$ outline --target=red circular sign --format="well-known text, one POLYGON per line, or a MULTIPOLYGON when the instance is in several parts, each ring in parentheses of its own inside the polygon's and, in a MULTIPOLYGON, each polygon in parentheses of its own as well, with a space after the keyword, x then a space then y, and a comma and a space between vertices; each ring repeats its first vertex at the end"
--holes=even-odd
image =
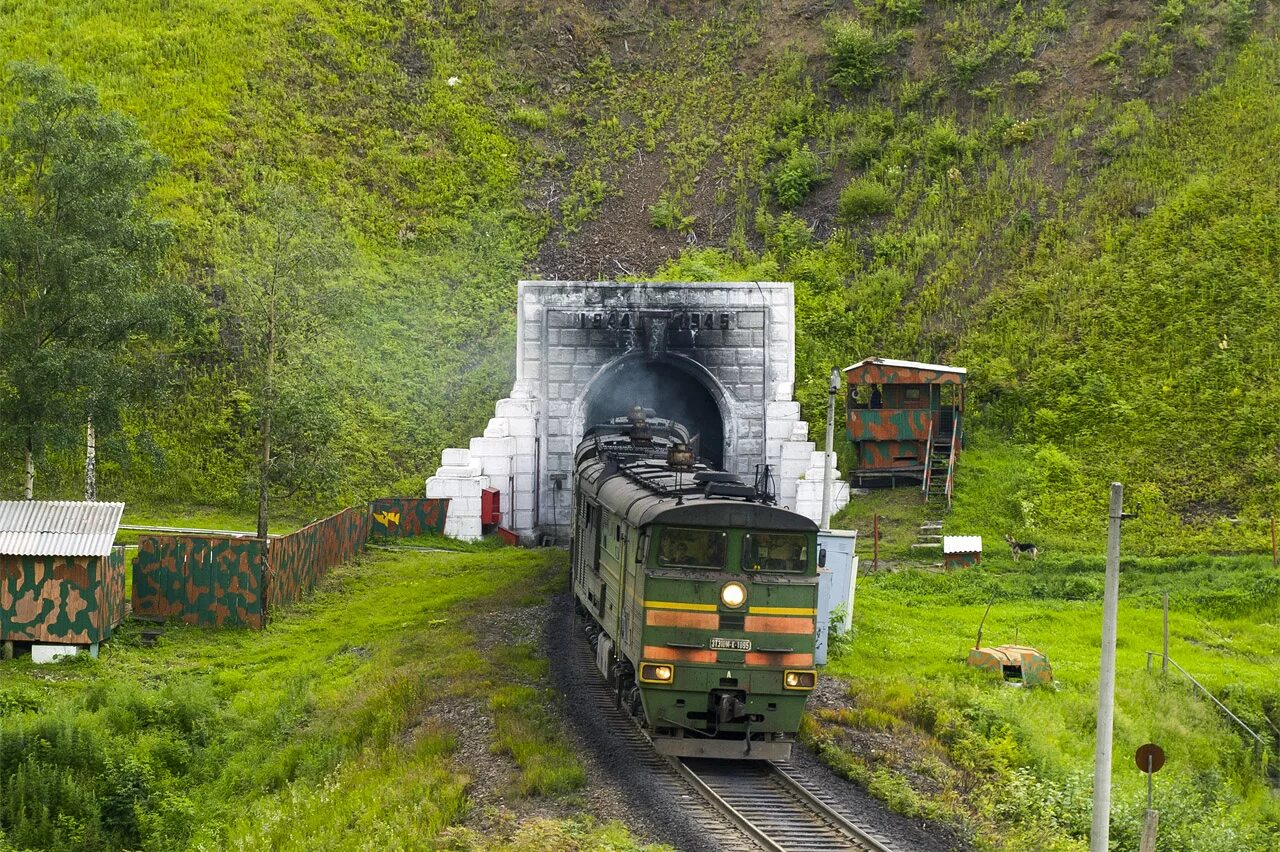
POLYGON ((1138 748, 1135 756, 1135 760, 1139 769, 1144 772, 1149 772, 1153 773, 1160 770, 1165 762, 1165 754, 1159 746, 1153 743, 1148 743, 1138 748))

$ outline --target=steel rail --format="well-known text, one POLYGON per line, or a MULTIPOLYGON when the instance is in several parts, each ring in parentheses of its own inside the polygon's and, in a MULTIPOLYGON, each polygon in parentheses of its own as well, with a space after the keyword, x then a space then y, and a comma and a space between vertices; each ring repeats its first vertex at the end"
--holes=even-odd
POLYGON ((727 818, 761 847, 772 852, 805 852, 823 850, 862 850, 866 852, 891 852, 890 848, 826 803, 781 765, 765 762, 695 760, 671 758, 673 766, 700 794, 724 813, 727 818))

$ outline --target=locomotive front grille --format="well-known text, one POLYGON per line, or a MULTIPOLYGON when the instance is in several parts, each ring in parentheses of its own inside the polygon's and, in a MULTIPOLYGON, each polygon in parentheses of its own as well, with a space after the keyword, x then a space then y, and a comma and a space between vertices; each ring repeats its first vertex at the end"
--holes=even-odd
POLYGON ((740 613, 721 613, 719 616, 719 629, 740 631, 744 629, 745 623, 745 615, 740 613))

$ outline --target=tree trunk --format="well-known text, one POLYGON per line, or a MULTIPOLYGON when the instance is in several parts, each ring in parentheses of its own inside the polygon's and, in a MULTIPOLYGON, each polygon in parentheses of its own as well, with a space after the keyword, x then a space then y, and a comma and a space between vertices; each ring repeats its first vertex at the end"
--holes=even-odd
POLYGON ((33 448, 33 438, 31 432, 28 431, 25 448, 25 484, 24 495, 26 500, 30 500, 34 499, 34 492, 35 470, 33 448))
POLYGON ((268 518, 269 476, 271 460, 271 423, 273 404, 273 395, 272 374, 274 362, 274 319, 269 317, 266 335, 266 361, 264 367, 264 389, 262 414, 260 419, 261 447, 258 506, 257 537, 265 543, 268 539, 268 518))
POLYGON ((96 434, 91 413, 87 416, 86 431, 86 457, 85 480, 85 500, 91 502, 96 501, 97 497, 96 476, 96 434))

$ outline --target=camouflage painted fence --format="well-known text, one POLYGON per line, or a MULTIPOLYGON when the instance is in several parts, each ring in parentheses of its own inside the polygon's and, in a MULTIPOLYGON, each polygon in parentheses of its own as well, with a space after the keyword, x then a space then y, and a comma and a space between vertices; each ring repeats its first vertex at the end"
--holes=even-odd
POLYGON ((76 644, 96 643, 106 640, 124 617, 124 548, 114 548, 108 557, 7 556, 0 558, 0 640, 76 644))
POLYGON ((373 538, 399 538, 410 537, 431 533, 442 533, 445 525, 449 499, 409 498, 379 498, 371 504, 371 523, 369 535, 373 538))
POLYGON ((368 506, 349 508, 285 536, 272 538, 265 549, 259 539, 247 537, 175 535, 153 535, 141 537, 138 556, 134 559, 133 614, 140 618, 160 620, 176 619, 192 625, 263 627, 270 613, 302 598, 332 568, 357 556, 370 536, 403 537, 443 530, 448 501, 411 498, 384 498, 368 506))
POLYGON ((139 542, 139 552, 133 563, 133 616, 141 618, 162 620, 177 619, 189 624, 218 627, 233 626, 262 628, 265 612, 261 591, 264 560, 262 543, 258 539, 244 537, 155 535, 142 537, 139 542))
POLYGON ((266 596, 269 610, 294 602, 313 588, 329 569, 353 558, 363 549, 369 534, 370 512, 367 506, 347 509, 286 536, 270 540, 269 550, 269 571, 266 596))

